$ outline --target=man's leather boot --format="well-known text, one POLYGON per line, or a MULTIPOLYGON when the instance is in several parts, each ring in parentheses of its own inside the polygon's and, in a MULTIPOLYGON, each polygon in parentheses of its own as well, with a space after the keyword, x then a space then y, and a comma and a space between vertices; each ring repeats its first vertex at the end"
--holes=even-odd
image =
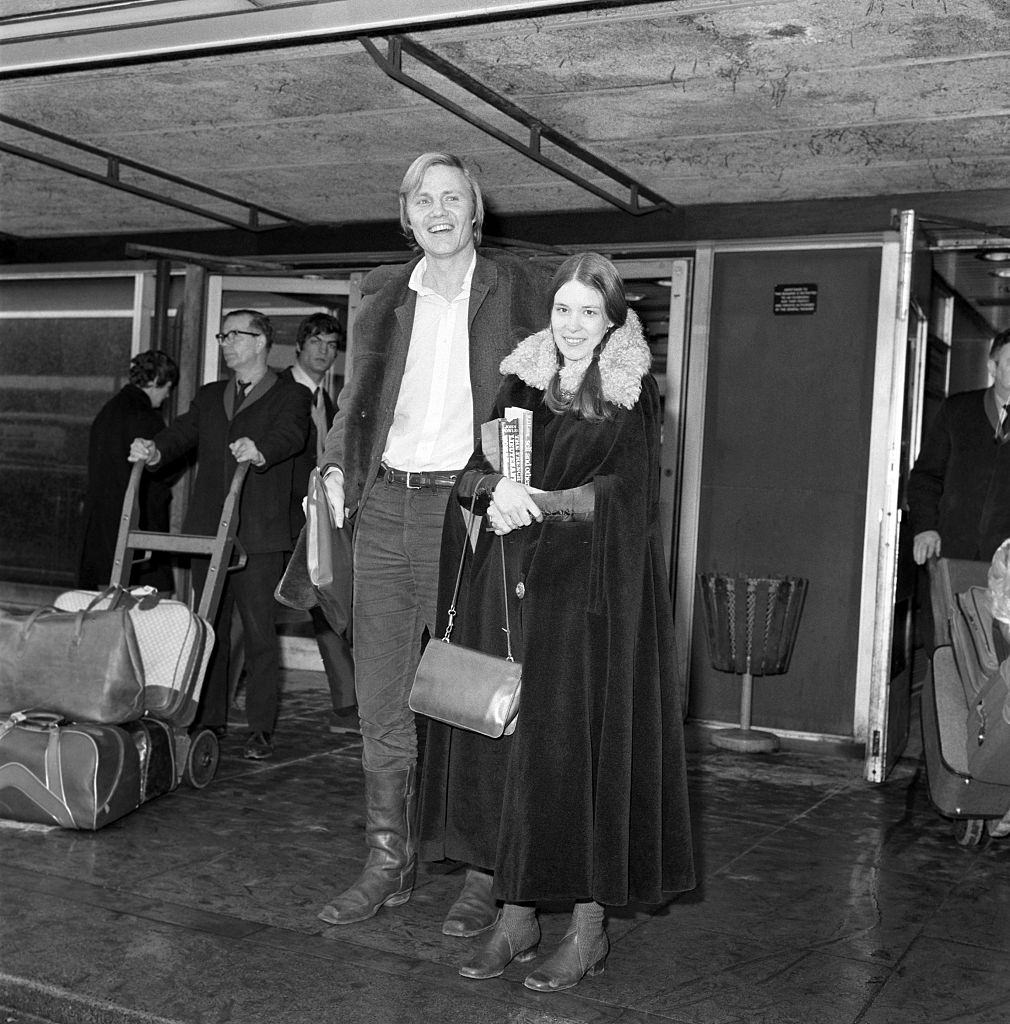
POLYGON ((492 895, 493 878, 492 874, 473 868, 468 868, 460 895, 450 909, 442 925, 442 934, 455 937, 473 937, 493 927, 498 916, 498 907, 492 895))
POLYGON ((331 925, 351 924, 369 919, 383 906, 397 906, 409 901, 416 876, 416 844, 414 829, 417 800, 415 766, 403 770, 384 772, 365 771, 366 825, 366 844, 369 850, 368 858, 360 876, 352 886, 337 897, 318 914, 319 918, 331 925))

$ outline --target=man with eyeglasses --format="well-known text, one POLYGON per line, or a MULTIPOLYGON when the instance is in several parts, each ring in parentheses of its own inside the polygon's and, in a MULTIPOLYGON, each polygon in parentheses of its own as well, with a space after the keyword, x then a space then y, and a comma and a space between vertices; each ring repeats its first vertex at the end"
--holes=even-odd
MULTIPOLYGON (((325 376, 333 366, 339 349, 344 347, 344 330, 339 321, 331 314, 317 313, 305 318, 299 325, 295 339, 296 362, 280 374, 281 378, 290 379, 306 388, 312 396, 312 423, 305 448, 295 463, 291 508, 292 547, 305 521, 302 503, 307 491, 310 473, 321 457, 323 445, 334 415, 334 406, 325 386, 325 376)), ((343 563, 335 566, 334 586, 316 595, 321 603, 309 610, 331 695, 332 709, 329 726, 331 732, 343 732, 357 727, 357 712, 354 685, 354 666, 351 642, 351 544, 334 544, 334 559, 343 558, 343 563)))
MULTIPOLYGON (((323 908, 318 917, 332 925, 350 924, 370 918, 383 906, 396 907, 410 899, 416 871, 417 727, 407 700, 426 634, 434 637, 442 525, 454 480, 474 450, 501 383, 500 362, 520 340, 543 326, 551 270, 509 251, 478 250, 485 210, 479 184, 460 159, 452 154, 431 152, 414 159, 399 188, 400 223, 407 239, 419 252, 405 265, 376 268, 362 281, 363 298, 355 320, 353 372, 342 390, 321 463, 328 502, 335 523, 354 520, 354 653, 365 787, 365 837, 369 856, 358 879, 323 908)), ((491 928, 497 912, 488 872, 468 870, 462 892, 443 924, 444 934, 466 937, 491 928)))
MULTIPOLYGON (((243 756, 257 761, 272 756, 280 671, 276 631, 274 590, 284 569, 284 555, 290 546, 290 505, 295 457, 304 449, 309 430, 310 397, 306 390, 268 368, 267 361, 274 334, 271 320, 256 310, 235 310, 224 317, 217 339, 230 377, 201 387, 187 412, 151 440, 133 439, 128 460, 145 461, 150 469, 196 450, 197 470, 183 527, 183 533, 214 535, 236 463, 251 463, 241 497, 237 537, 248 556, 244 568, 228 573, 214 624, 216 639, 202 692, 197 721, 222 736, 226 729, 232 607, 237 607, 242 622, 246 677, 246 707, 249 731, 243 756)), ((192 562, 194 585, 199 593, 205 581, 208 561, 199 557, 192 562)))

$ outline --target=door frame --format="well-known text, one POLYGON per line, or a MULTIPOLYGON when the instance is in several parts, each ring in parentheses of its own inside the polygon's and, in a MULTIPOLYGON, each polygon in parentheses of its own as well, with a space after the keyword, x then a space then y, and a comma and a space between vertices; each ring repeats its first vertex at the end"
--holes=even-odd
MULTIPOLYGON (((878 607, 877 596, 882 571, 887 577, 889 558, 881 565, 882 514, 893 496, 893 516, 897 514, 897 496, 891 481, 891 451, 900 453, 902 420, 906 321, 897 319, 899 280, 899 233, 887 232, 733 241, 702 241, 695 243, 694 282, 690 338, 685 369, 686 393, 683 415, 683 470, 677 543, 677 576, 675 580, 675 629, 680 667, 685 679, 689 673, 694 625, 706 397, 711 333, 715 257, 721 253, 872 248, 881 252, 871 428, 866 479, 866 492, 855 690, 851 736, 829 737, 816 733, 775 729, 780 736, 803 740, 825 739, 867 741, 870 723, 871 683, 889 661, 893 606, 878 607)), ((886 705, 887 687, 881 689, 878 678, 874 695, 876 722, 881 702, 886 705)))
POLYGON ((920 435, 925 366, 925 341, 929 323, 922 304, 915 300, 916 255, 926 247, 913 209, 900 211, 898 231, 887 233, 882 263, 870 465, 873 501, 868 488, 867 511, 875 513, 876 523, 867 515, 863 583, 863 607, 872 599, 872 649, 868 675, 860 672, 857 688, 856 725, 866 743, 864 777, 869 782, 883 782, 899 753, 898 744, 907 737, 894 735, 895 728, 908 722, 908 708, 898 706, 908 696, 892 690, 892 658, 900 533, 902 485, 911 466, 911 453, 920 435), (865 570, 875 558, 877 567, 875 579, 865 570), (908 451, 903 452, 902 438, 907 427, 908 451), (905 380, 910 367, 913 379, 905 380), (893 709, 901 712, 892 719, 893 709), (858 699, 862 690, 866 700, 858 699))
MULTIPOLYGON (((660 380, 663 397, 663 422, 660 452, 660 498, 659 517, 668 577, 672 581, 676 574, 675 528, 679 512, 679 487, 683 470, 683 405, 685 394, 686 353, 688 348, 690 303, 694 260, 690 255, 671 258, 612 259, 623 280, 656 278, 660 283, 669 280, 669 295, 666 368, 660 380)), ((671 598, 675 594, 671 584, 671 598)))

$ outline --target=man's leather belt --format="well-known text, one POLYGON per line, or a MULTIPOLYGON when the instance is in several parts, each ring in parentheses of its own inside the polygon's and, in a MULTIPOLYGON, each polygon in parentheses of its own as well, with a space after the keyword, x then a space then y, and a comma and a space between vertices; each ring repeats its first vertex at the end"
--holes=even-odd
POLYGON ((404 485, 408 489, 437 489, 442 488, 449 489, 455 484, 458 474, 452 473, 402 471, 383 465, 382 470, 384 477, 387 482, 404 485))

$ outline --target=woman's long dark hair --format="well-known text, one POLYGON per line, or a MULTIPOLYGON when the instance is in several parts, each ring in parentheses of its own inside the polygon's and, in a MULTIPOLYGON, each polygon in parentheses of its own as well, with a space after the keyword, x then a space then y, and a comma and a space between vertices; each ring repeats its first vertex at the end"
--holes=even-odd
MULTIPOLYGON (((612 418, 614 409, 604 398, 598 359, 605 349, 613 331, 623 326, 627 318, 627 303, 622 279, 613 264, 600 254, 590 252, 571 256, 560 265, 550 284, 548 313, 551 317, 556 296, 562 286, 572 281, 576 281, 598 292, 602 297, 604 314, 612 324, 594 350, 591 361, 574 394, 570 398, 562 395, 559 373, 553 376, 545 392, 545 403, 551 411, 557 414, 569 411, 588 421, 593 422, 612 418)), ((558 349, 558 366, 564 365, 564 357, 558 349)))

